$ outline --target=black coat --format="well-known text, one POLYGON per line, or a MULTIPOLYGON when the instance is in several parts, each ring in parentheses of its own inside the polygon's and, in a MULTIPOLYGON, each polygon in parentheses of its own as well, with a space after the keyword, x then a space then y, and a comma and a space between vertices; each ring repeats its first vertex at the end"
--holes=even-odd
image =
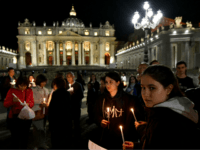
POLYGON ((122 138, 119 126, 122 125, 123 127, 124 137, 126 141, 137 141, 139 136, 138 135, 135 128, 134 127, 134 123, 135 121, 132 113, 130 109, 132 108, 134 109, 137 120, 144 120, 143 111, 144 111, 140 104, 138 102, 136 97, 126 93, 126 92, 122 91, 118 91, 118 93, 112 99, 109 92, 108 93, 106 92, 100 96, 96 103, 94 110, 95 114, 95 121, 96 123, 102 131, 102 135, 99 135, 103 137, 102 138, 100 145, 106 148, 115 149, 121 149, 122 147, 122 138), (110 118, 110 122, 109 129, 107 128, 104 129, 100 127, 100 126, 102 119, 108 120, 106 112, 107 112, 107 107, 109 107, 113 110, 115 110, 114 117, 113 116, 113 112, 110 118), (105 99, 104 107, 102 109, 103 101, 105 99), (121 115, 120 116, 120 111, 122 111, 121 115))
POLYGON ((71 130, 71 110, 71 104, 70 95, 68 91, 67 92, 65 88, 60 88, 53 92, 52 97, 52 99, 49 106, 49 113, 48 117, 50 130, 62 130, 64 131, 69 130, 67 131, 71 130))
POLYGON ((155 108, 145 108, 146 111, 148 115, 147 122, 147 124, 143 131, 139 131, 140 133, 144 133, 142 137, 140 146, 138 146, 136 142, 134 149, 135 148, 152 149, 183 149, 200 148, 199 144, 200 140, 199 138, 200 134, 199 130, 197 130, 197 124, 190 120, 184 116, 168 108, 161 107, 157 107, 155 108))

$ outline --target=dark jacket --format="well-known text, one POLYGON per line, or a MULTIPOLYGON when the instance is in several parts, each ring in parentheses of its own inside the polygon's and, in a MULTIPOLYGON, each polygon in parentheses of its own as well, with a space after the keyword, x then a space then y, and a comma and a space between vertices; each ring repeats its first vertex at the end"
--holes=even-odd
POLYGON ((177 101, 177 99, 172 102, 168 102, 163 105, 162 103, 152 108, 145 108, 146 111, 148 115, 147 122, 147 124, 144 130, 142 138, 140 148, 136 143, 134 148, 137 149, 137 148, 148 149, 183 149, 200 148, 199 142, 200 132, 197 128, 197 112, 194 111, 192 106, 193 106, 188 99, 184 98, 179 98, 177 101))
POLYGON ((49 113, 48 117, 50 130, 63 130, 67 129, 69 131, 71 128, 71 103, 69 91, 68 93, 65 88, 60 88, 53 92, 52 97, 52 99, 49 106, 49 113))
POLYGON ((76 82, 80 83, 82 87, 83 91, 85 91, 84 85, 85 86, 86 85, 84 80, 79 78, 80 79, 76 79, 76 82))
POLYGON ((104 94, 100 96, 96 103, 94 110, 95 114, 95 121, 98 126, 102 129, 102 134, 100 137, 102 136, 102 140, 99 144, 105 148, 112 149, 121 149, 122 147, 122 138, 119 126, 122 125, 123 127, 124 137, 126 141, 130 140, 135 141, 137 141, 139 136, 138 135, 135 128, 134 127, 134 121, 135 121, 132 113, 130 109, 132 108, 134 109, 137 120, 144 120, 143 112, 143 108, 141 106, 138 102, 136 97, 129 94, 128 94, 122 90, 121 89, 112 99, 109 92, 105 92, 104 94), (107 107, 110 107, 110 110, 112 110, 112 113, 110 113, 110 122, 109 129, 107 128, 104 129, 100 127, 102 119, 108 120, 107 115, 107 107), (105 98, 104 107, 103 106, 103 102, 105 98))
POLYGON ((89 85, 90 84, 89 88, 88 86, 87 99, 87 104, 93 104, 91 105, 95 104, 96 98, 99 92, 99 90, 100 86, 98 81, 95 81, 95 83, 91 83, 91 81, 87 84, 89 85))

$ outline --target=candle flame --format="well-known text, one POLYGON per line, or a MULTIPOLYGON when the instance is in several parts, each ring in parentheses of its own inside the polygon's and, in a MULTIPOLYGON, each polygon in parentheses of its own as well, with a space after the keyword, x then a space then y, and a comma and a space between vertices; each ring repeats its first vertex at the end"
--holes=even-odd
POLYGON ((32 81, 33 83, 34 79, 32 79, 32 81))
POLYGON ((131 111, 134 112, 133 108, 131 108, 131 111))
POLYGON ((119 126, 122 131, 122 126, 121 125, 119 126))
POLYGON ((107 109, 108 113, 109 111, 109 106, 107 109))

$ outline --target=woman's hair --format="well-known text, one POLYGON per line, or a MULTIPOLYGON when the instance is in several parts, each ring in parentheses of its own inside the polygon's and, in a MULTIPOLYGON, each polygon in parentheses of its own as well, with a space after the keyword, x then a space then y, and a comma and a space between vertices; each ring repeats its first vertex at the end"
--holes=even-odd
POLYGON ((56 85, 58 89, 61 88, 66 88, 66 81, 62 78, 55 78, 53 81, 53 85, 56 85))
POLYGON ((131 83, 131 78, 133 77, 135 80, 135 84, 138 83, 137 78, 136 80, 136 76, 130 76, 129 81, 128 87, 130 87, 131 83))
POLYGON ((27 77, 25 76, 19 76, 16 83, 16 87, 18 87, 20 85, 24 85, 28 87, 29 83, 29 81, 27 77))
POLYGON ((39 85, 43 82, 47 82, 47 80, 46 76, 42 75, 44 74, 39 74, 36 78, 36 85, 37 85, 41 86, 39 85))
POLYGON ((142 76, 147 75, 149 76, 158 82, 165 88, 167 88, 171 83, 173 86, 173 88, 170 94, 169 93, 169 98, 171 98, 177 96, 184 96, 184 95, 181 91, 179 87, 177 78, 175 76, 171 70, 171 69, 163 65, 152 65, 154 66, 149 66, 142 74, 142 76))
POLYGON ((156 60, 154 60, 150 62, 150 66, 151 65, 156 62, 159 62, 156 60))
MULTIPOLYGON (((122 83, 120 75, 116 72, 108 72, 107 74, 106 72, 105 78, 108 77, 116 81, 117 83, 119 80, 120 83, 118 87, 118 91, 123 90, 123 83, 122 83)), ((105 90, 107 90, 106 87, 105 90)))
POLYGON ((91 74, 90 77, 90 83, 92 80, 92 76, 94 75, 95 77, 95 81, 97 81, 96 76, 97 75, 93 74, 91 74))

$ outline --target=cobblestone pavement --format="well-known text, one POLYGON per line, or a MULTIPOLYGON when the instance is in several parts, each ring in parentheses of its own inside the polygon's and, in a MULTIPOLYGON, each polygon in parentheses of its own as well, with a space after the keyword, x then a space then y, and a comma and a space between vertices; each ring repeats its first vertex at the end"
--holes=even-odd
MULTIPOLYGON (((96 129, 97 129, 97 126, 94 124, 88 124, 87 121, 88 119, 86 101, 86 97, 87 95, 85 90, 84 94, 84 98, 82 101, 81 117, 80 121, 81 131, 81 139, 78 141, 73 138, 75 137, 72 137, 72 148, 79 149, 88 149, 88 141, 90 133, 96 129)), ((6 127, 6 119, 7 109, 3 107, 3 103, 4 102, 0 101, 0 149, 5 149, 9 148, 11 144, 10 140, 11 136, 10 132, 6 127)), ((48 129, 48 124, 47 122, 46 137, 46 141, 45 141, 48 147, 51 148, 50 133, 48 129)), ((29 137, 29 141, 32 141, 33 136, 32 135, 33 129, 31 126, 29 137)), ((34 147, 33 142, 29 142, 28 147, 28 149, 33 149, 34 147)))

